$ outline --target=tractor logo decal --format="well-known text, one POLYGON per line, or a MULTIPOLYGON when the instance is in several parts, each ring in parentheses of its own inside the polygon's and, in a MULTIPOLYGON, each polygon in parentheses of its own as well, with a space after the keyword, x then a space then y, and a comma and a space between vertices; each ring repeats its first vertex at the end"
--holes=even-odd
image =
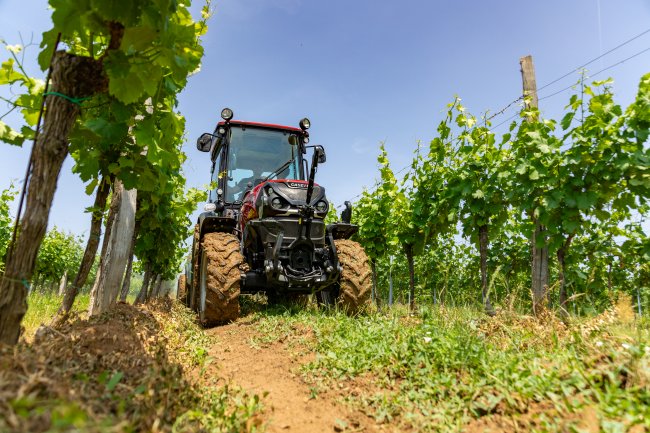
POLYGON ((306 183, 292 182, 286 182, 287 186, 291 188, 299 188, 306 189, 308 185, 306 183))

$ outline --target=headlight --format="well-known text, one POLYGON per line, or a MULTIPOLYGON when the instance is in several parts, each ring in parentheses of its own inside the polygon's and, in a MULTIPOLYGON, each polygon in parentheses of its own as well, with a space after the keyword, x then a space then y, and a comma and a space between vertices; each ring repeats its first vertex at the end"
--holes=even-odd
POLYGON ((300 122, 299 124, 301 128, 301 129, 306 130, 310 128, 310 120, 307 118, 303 118, 300 122))
POLYGON ((283 203, 282 199, 278 197, 274 197, 271 201, 271 207, 275 209, 280 209, 283 207, 283 203))
POLYGON ((225 121, 229 121, 233 118, 234 114, 232 110, 229 108, 224 108, 221 112, 221 116, 225 121))
POLYGON ((317 202, 315 206, 317 212, 322 213, 326 213, 328 210, 328 204, 326 201, 320 200, 322 201, 317 202))

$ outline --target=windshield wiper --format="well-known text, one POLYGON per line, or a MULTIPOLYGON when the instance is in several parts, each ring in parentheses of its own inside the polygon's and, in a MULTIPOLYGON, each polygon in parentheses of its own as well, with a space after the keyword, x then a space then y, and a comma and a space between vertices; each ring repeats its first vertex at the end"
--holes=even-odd
POLYGON ((272 172, 267 176, 263 179, 263 181, 267 181, 268 180, 272 177, 274 176, 278 176, 283 172, 292 164, 295 159, 295 157, 290 159, 283 164, 278 168, 272 172))

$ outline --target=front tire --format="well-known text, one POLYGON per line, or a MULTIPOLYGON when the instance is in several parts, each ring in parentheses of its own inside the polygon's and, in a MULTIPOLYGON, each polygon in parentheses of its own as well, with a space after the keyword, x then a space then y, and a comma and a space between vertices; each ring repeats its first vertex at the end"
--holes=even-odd
POLYGON ((240 267, 244 261, 243 257, 240 252, 239 240, 235 235, 227 233, 209 233, 203 236, 201 244, 201 259, 199 275, 199 289, 198 310, 200 323, 206 326, 212 326, 227 323, 237 319, 240 312, 239 300, 241 276, 240 267))
POLYGON ((363 248, 359 243, 346 239, 334 240, 337 252, 338 260, 342 267, 342 271, 339 281, 339 290, 337 303, 347 314, 354 315, 364 311, 368 306, 372 288, 372 274, 369 260, 363 248))

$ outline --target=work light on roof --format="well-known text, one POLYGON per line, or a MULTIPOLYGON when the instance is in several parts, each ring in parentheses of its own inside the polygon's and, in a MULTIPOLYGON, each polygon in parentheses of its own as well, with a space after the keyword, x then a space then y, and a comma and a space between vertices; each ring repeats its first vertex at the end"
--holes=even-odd
POLYGON ((221 117, 227 122, 231 120, 232 119, 234 115, 233 111, 229 108, 224 108, 221 112, 221 117))
POLYGON ((300 122, 299 124, 301 128, 301 129, 306 130, 310 128, 310 120, 307 118, 303 118, 300 122))

